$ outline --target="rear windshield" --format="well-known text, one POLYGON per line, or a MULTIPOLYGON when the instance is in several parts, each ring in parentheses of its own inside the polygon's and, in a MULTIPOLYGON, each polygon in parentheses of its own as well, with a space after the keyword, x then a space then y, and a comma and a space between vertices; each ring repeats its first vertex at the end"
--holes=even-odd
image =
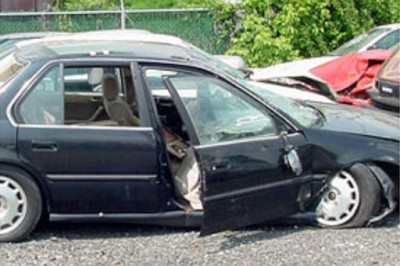
POLYGON ((4 84, 12 77, 18 73, 22 68, 24 65, 16 60, 14 56, 16 54, 12 53, 0 60, 0 88, 4 84))

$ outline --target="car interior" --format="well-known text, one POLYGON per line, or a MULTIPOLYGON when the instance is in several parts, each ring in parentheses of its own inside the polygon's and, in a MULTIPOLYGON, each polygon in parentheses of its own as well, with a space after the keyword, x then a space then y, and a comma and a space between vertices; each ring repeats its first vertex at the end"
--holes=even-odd
POLYGON ((24 98, 19 105, 19 113, 23 123, 28 124, 65 125, 90 126, 140 126, 132 79, 129 68, 119 67, 68 67, 64 68, 63 78, 60 78, 61 72, 58 66, 52 68, 35 84, 33 89, 24 98))
POLYGON ((96 67, 92 68, 66 68, 64 77, 65 83, 64 95, 65 107, 65 124, 111 126, 140 126, 140 120, 138 116, 137 105, 132 79, 129 67, 109 67, 105 68, 96 67))
POLYGON ((163 76, 177 73, 165 71, 148 70, 145 75, 147 86, 151 91, 161 125, 162 125, 168 153, 168 161, 173 179, 178 201, 174 201, 178 206, 186 210, 188 209, 200 210, 203 208, 200 198, 200 170, 196 160, 193 148, 191 146, 190 141, 186 127, 178 111, 172 98, 163 81, 163 76), (183 198, 185 201, 179 200, 183 198))

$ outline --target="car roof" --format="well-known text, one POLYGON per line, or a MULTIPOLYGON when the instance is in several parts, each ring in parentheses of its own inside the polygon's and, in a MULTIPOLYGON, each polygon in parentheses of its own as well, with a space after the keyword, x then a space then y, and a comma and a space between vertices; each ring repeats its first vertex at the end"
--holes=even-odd
POLYGON ((144 29, 111 29, 109 30, 101 30, 89 31, 77 33, 75 34, 92 35, 105 35, 114 36, 112 37, 128 34, 153 34, 152 32, 144 29))
POLYGON ((137 36, 130 38, 117 38, 113 39, 96 37, 87 37, 78 38, 78 35, 71 35, 71 38, 58 37, 50 38, 45 38, 38 41, 30 42, 23 44, 19 43, 15 46, 14 55, 15 59, 20 62, 35 62, 43 60, 47 61, 55 59, 102 58, 144 59, 154 61, 173 62, 188 65, 195 65, 205 67, 209 65, 207 56, 200 52, 196 52, 197 48, 181 40, 181 39, 170 36, 147 34, 141 34, 141 37, 137 36))
POLYGON ((30 45, 35 44, 41 44, 53 42, 72 41, 111 41, 142 42, 176 45, 186 47, 189 45, 186 42, 179 38, 174 36, 161 34, 154 34, 149 31, 145 30, 107 30, 93 31, 74 33, 67 34, 60 36, 53 36, 45 38, 25 41, 23 41, 17 44, 19 48, 30 45))
POLYGON ((105 59, 145 59, 149 61, 170 62, 200 67, 204 69, 212 69, 216 72, 226 71, 235 76, 239 74, 232 72, 232 68, 221 62, 192 44, 174 36, 161 34, 155 34, 148 31, 138 30, 110 30, 106 31, 84 32, 61 36, 51 37, 20 42, 16 44, 13 53, 16 60, 22 63, 29 62, 33 63, 41 60, 48 61, 52 59, 76 59, 91 58, 95 57, 105 59))
POLYGON ((153 33, 149 31, 140 29, 132 29, 128 30, 106 30, 96 31, 82 32, 73 34, 73 39, 84 40, 109 40, 110 37, 117 41, 137 41, 158 43, 178 45, 183 46, 187 46, 187 43, 180 38, 175 36, 163 34, 159 34, 153 33))
POLYGON ((1 40, 16 39, 24 39, 39 38, 53 36, 66 34, 62 32, 54 32, 48 31, 50 32, 30 32, 14 33, 2 35, 0 35, 0 42, 1 40))
POLYGON ((29 45, 18 51, 16 58, 20 61, 35 61, 43 59, 69 58, 82 57, 92 57, 99 56, 114 57, 137 58, 143 58, 169 60, 191 60, 190 54, 181 47, 172 45, 155 43, 116 41, 75 41, 39 44, 29 45))
POLYGON ((81 56, 97 56, 101 55, 108 56, 124 56, 128 57, 162 59, 189 60, 193 59, 189 52, 190 44, 177 37, 168 35, 156 34, 143 30, 107 30, 105 31, 96 31, 76 33, 18 42, 16 45, 18 52, 17 59, 23 61, 27 60, 29 61, 47 58, 55 58, 81 56))

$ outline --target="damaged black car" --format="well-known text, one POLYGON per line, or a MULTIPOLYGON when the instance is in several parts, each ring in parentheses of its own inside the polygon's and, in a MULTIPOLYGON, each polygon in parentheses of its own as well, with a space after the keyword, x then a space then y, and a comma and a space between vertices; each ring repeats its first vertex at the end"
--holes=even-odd
POLYGON ((0 241, 16 241, 24 239, 34 230, 40 218, 56 221, 108 222, 121 221, 144 224, 196 227, 201 226, 201 236, 301 213, 311 213, 317 225, 336 228, 364 226, 380 222, 397 207, 399 166, 399 118, 380 113, 333 104, 307 104, 281 97, 247 82, 240 74, 197 48, 175 37, 139 33, 133 37, 85 39, 85 35, 45 39, 20 46, 0 62, 0 197, 0 241))

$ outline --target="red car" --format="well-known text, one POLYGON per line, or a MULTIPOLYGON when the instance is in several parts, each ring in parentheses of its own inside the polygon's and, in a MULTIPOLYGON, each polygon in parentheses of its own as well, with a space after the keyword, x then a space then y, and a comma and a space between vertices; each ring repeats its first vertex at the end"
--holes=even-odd
POLYGON ((367 91, 372 89, 374 78, 385 60, 389 58, 394 52, 390 50, 370 50, 364 52, 354 53, 343 56, 309 70, 312 74, 326 81, 338 94, 338 102, 351 104, 359 106, 372 103, 367 91))

